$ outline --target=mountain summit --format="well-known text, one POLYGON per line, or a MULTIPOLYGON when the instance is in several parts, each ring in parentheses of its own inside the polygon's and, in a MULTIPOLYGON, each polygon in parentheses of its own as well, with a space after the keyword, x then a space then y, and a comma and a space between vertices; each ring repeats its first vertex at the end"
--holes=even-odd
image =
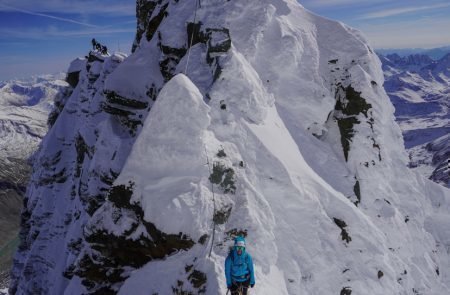
POLYGON ((226 292, 224 261, 234 236, 244 235, 255 265, 256 293, 261 294, 443 294, 449 293, 448 214, 450 194, 448 190, 408 170, 400 129, 394 120, 394 109, 383 88, 383 75, 379 59, 359 32, 342 24, 313 15, 294 0, 204 1, 137 0, 138 27, 132 56, 90 54, 87 59, 75 61, 71 73, 72 94, 61 101, 51 116, 52 126, 35 157, 35 164, 22 215, 21 242, 16 256, 10 293, 18 294, 222 294, 226 292))

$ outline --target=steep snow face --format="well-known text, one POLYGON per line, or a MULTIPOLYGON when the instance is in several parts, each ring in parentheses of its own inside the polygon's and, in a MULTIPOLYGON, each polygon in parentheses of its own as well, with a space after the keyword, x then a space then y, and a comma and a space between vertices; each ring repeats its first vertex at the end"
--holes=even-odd
POLYGON ((104 198, 105 191, 115 174, 116 165, 120 167, 124 160, 120 154, 114 154, 121 146, 126 150, 129 145, 127 141, 128 131, 122 131, 120 123, 108 122, 110 115, 102 110, 103 103, 106 107, 103 89, 104 80, 125 57, 122 53, 106 57, 91 51, 87 59, 73 61, 79 66, 70 66, 74 71, 68 73, 68 79, 75 88, 66 95, 55 100, 55 106, 48 119, 51 128, 43 140, 38 151, 34 156, 33 174, 27 189, 22 216, 20 236, 21 241, 15 258, 10 292, 20 294, 62 294, 67 283, 63 276, 66 269, 76 257, 72 252, 76 253, 78 239, 88 215, 98 207, 98 203, 104 198), (26 285, 19 285, 19 279, 30 280, 26 285), (84 65, 80 66, 81 61, 84 65))
POLYGON ((22 206, 22 198, 25 192, 25 188, 30 176, 31 169, 28 159, 37 148, 40 141, 47 131, 47 118, 54 101, 68 89, 67 83, 63 81, 64 75, 56 76, 42 76, 23 81, 14 81, 0 82, 0 288, 7 286, 13 253, 18 243, 17 235, 19 228, 20 211, 22 206))
POLYGON ((433 154, 432 161, 433 166, 436 167, 431 175, 430 179, 434 181, 442 184, 450 188, 450 172, 449 174, 450 166, 450 134, 447 134, 427 144, 426 149, 433 154))
POLYGON ((445 225, 448 220, 449 191, 408 170, 400 129, 394 122, 394 109, 383 88, 383 75, 380 61, 358 32, 342 24, 311 14, 293 0, 223 1, 158 1, 138 0, 138 29, 133 54, 119 64, 119 58, 91 55, 73 80, 77 86, 61 107, 53 126, 42 144, 24 212, 21 246, 16 256, 12 292, 20 294, 223 294, 226 290, 223 264, 233 238, 238 235, 246 236, 248 248, 254 259, 257 283, 254 291, 259 294, 443 294, 449 291, 449 259, 446 249, 450 244, 445 225))
POLYGON ((395 114, 403 132, 406 147, 409 153, 410 161, 410 167, 416 169, 426 177, 449 187, 449 174, 447 170, 447 163, 450 154, 448 136, 450 129, 449 101, 450 89, 450 54, 437 61, 430 61, 413 70, 408 65, 407 61, 414 60, 414 57, 403 58, 404 63, 397 62, 394 76, 390 70, 385 67, 391 64, 391 54, 387 57, 381 59, 384 65, 386 78, 385 87, 396 109, 395 114))

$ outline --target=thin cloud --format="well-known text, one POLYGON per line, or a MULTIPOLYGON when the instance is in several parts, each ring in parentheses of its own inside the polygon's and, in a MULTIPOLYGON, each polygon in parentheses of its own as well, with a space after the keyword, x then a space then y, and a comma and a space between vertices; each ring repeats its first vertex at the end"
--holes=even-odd
POLYGON ((346 6, 351 5, 361 5, 379 3, 386 3, 392 1, 390 0, 309 0, 307 1, 300 1, 300 3, 306 5, 304 6, 313 7, 332 7, 346 5, 346 6))
POLYGON ((450 27, 450 19, 444 18, 432 18, 430 19, 425 19, 410 21, 398 22, 394 24, 390 23, 376 24, 378 25, 367 24, 360 27, 364 34, 375 48, 429 48, 438 47, 450 44, 450 35, 447 34, 447 28, 450 27), (414 32, 413 36, 410 32, 414 32))
POLYGON ((37 11, 47 13, 60 13, 73 14, 94 15, 96 14, 122 16, 134 16, 136 7, 134 2, 124 3, 121 1, 115 1, 111 0, 105 1, 92 0, 84 1, 51 0, 35 2, 36 1, 22 0, 0 0, 0 11, 9 11, 8 7, 14 7, 25 10, 32 11, 37 11))
POLYGON ((56 20, 64 22, 72 23, 88 27, 97 28, 98 26, 83 22, 81 22, 71 19, 67 18, 57 17, 52 15, 41 13, 39 13, 23 9, 18 8, 3 4, 0 4, 2 6, 15 11, 31 15, 39 16, 56 20))
POLYGON ((121 33, 134 33, 135 29, 131 29, 115 28, 117 29, 95 27, 94 29, 80 30, 59 30, 54 27, 50 27, 47 29, 32 29, 28 30, 18 29, 12 29, 0 28, 0 34, 2 38, 6 37, 11 38, 11 37, 23 39, 47 39, 51 38, 74 37, 80 37, 96 35, 109 35, 121 33))
POLYGON ((385 10, 369 13, 362 16, 358 19, 373 19, 389 17, 404 14, 416 12, 420 11, 436 9, 441 8, 450 7, 450 3, 445 3, 441 4, 432 5, 424 6, 410 7, 391 9, 385 10))
POLYGON ((61 32, 58 34, 53 35, 55 36, 81 36, 102 35, 107 35, 121 33, 134 33, 137 31, 134 29, 100 29, 96 30, 78 31, 69 31, 61 32))
POLYGON ((137 24, 136 23, 138 22, 135 20, 131 20, 133 21, 127 21, 118 23, 110 24, 112 25, 102 26, 103 29, 115 27, 119 27, 123 25, 137 24))

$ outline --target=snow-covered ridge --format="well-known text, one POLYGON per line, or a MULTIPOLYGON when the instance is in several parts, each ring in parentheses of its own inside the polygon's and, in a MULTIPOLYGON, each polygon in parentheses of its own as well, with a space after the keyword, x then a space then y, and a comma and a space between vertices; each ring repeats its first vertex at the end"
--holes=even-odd
POLYGON ((449 291, 449 258, 446 250, 450 243, 446 229, 450 195, 448 190, 408 170, 400 129, 394 122, 394 109, 383 88, 383 75, 379 59, 359 31, 309 13, 294 0, 200 1, 137 0, 138 27, 133 54, 127 58, 121 55, 105 56, 91 54, 88 59, 76 67, 73 93, 63 99, 38 153, 24 211, 20 250, 16 256, 11 293, 21 294, 225 294, 223 263, 233 236, 244 235, 255 262, 256 280, 255 294, 443 294, 449 291))
POLYGON ((18 241, 17 237, 22 200, 30 175, 31 169, 28 159, 37 148, 42 138, 47 133, 47 121, 49 113, 53 107, 54 100, 61 96, 65 95, 68 85, 64 80, 64 74, 33 77, 22 81, 8 81, 0 82, 0 288, 8 285, 13 252, 17 245, 18 241))

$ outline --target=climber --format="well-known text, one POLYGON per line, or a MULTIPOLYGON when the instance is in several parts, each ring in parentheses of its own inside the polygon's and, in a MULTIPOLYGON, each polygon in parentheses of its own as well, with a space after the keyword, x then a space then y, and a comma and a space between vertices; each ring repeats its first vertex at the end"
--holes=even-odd
POLYGON ((96 48, 97 42, 94 37, 91 41, 93 48, 94 51, 96 48))
POLYGON ((101 48, 101 52, 103 55, 107 55, 108 54, 108 50, 106 46, 102 45, 101 48))
POLYGON ((247 291, 249 287, 253 288, 255 284, 254 269, 252 259, 250 255, 246 252, 245 247, 245 239, 239 236, 234 239, 234 247, 230 251, 225 261, 225 272, 227 287, 230 292, 231 290, 231 295, 238 295, 241 288, 243 295, 247 295, 247 291))

